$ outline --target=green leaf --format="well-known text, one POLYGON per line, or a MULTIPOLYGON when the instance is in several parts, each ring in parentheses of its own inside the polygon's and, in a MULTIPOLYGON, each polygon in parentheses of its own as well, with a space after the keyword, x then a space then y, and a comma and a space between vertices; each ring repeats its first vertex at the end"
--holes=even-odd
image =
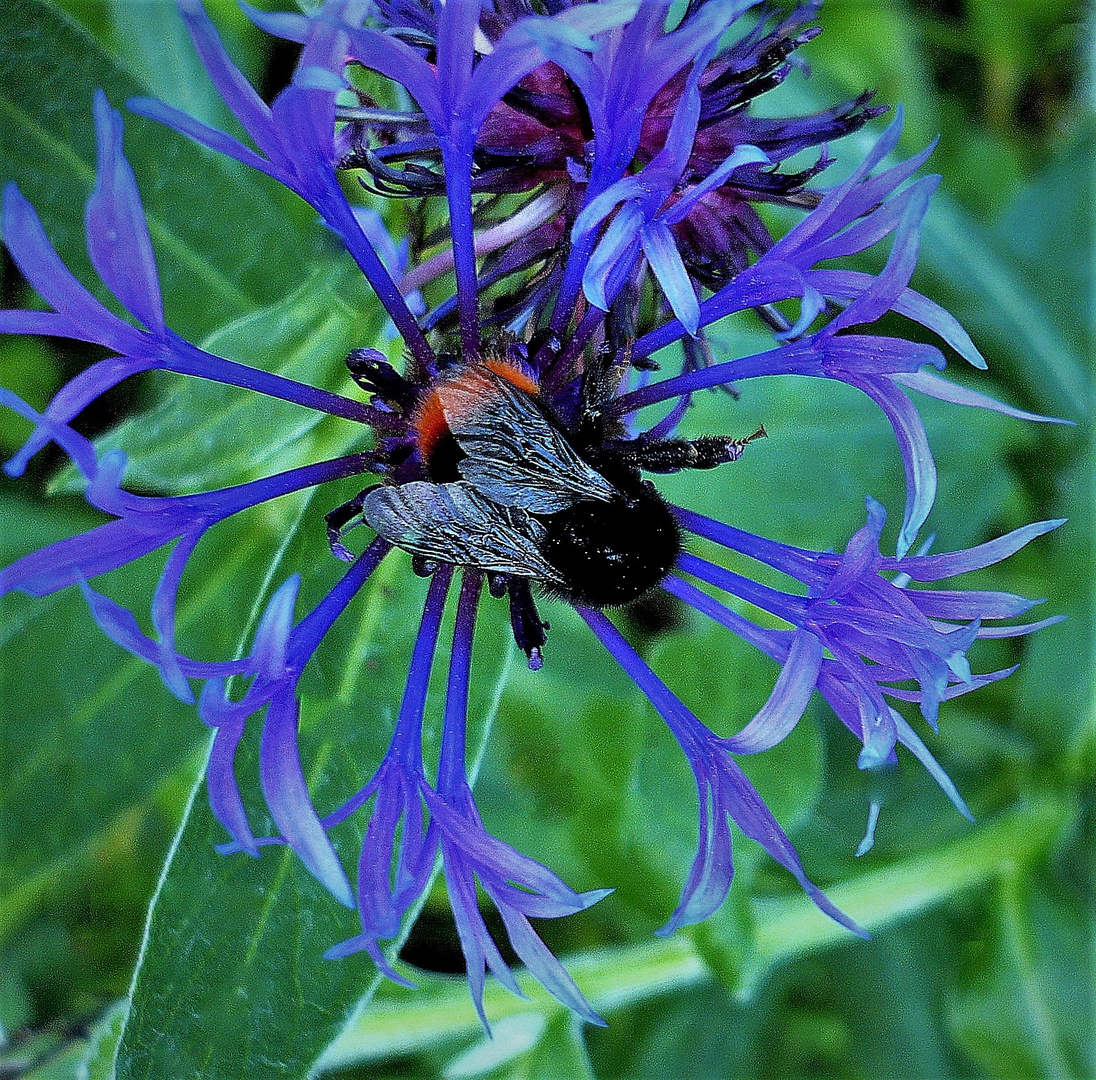
MULTIPOLYGON (((239 316, 278 297, 296 285, 328 241, 309 213, 278 184, 232 161, 199 148, 150 120, 132 118, 127 125, 126 150, 137 176, 157 256, 168 321, 186 337, 199 336, 224 323, 226 316, 239 316), (211 198, 217 207, 217 228, 210 228, 211 198)), ((88 262, 83 226, 83 203, 94 181, 95 145, 90 105, 95 89, 102 88, 117 109, 131 97, 148 91, 78 26, 46 0, 8 0, 0 28, 0 161, 4 161, 3 180, 14 179, 41 215, 51 239, 79 278, 106 298, 88 262)), ((191 78, 206 80, 191 52, 183 63, 191 78)))
MULTIPOLYGON (((589 1030, 588 1037, 591 1055, 598 1080, 662 1080, 667 1077, 680 1077, 692 1080, 753 1080, 757 1075, 782 1076, 772 1065, 773 1054, 758 1045, 758 1033, 773 1016, 770 1002, 753 1000, 747 1005, 738 1005, 716 986, 701 983, 681 988, 614 1013, 609 1029, 589 1030)), ((781 1035, 786 1042, 789 1036, 786 1029, 781 1035)))
POLYGON ((523 1080, 554 1080, 561 1075, 573 1080, 596 1080, 585 1042, 583 1024, 575 1017, 561 1013, 550 1020, 545 1033, 529 1056, 528 1067, 522 1074, 523 1080))
POLYGON ((447 1063, 441 1073, 443 1080, 470 1080, 475 1077, 491 1077, 495 1080, 559 1080, 562 1076, 572 1080, 594 1080, 594 1073, 584 1040, 582 1023, 575 1017, 562 1012, 547 1020, 538 1012, 528 1012, 508 1017, 493 1027, 491 1034, 478 1040, 447 1063))
POLYGON ((0 1048, 6 1046, 8 1041, 7 1032, 28 1025, 32 1018, 32 1008, 28 990, 22 972, 7 964, 0 972, 0 1048))
POLYGON ((1013 366, 1008 373, 1030 393, 1033 407, 1070 419, 1080 419, 1088 412, 1089 381, 1075 345, 1063 334, 1059 319, 1039 288, 1002 243, 946 193, 937 192, 921 233, 928 268, 954 288, 956 298, 950 308, 976 337, 993 341, 1013 366))
POLYGON ((138 4, 128 0, 105 0, 106 12, 115 45, 125 66, 145 88, 147 93, 169 103, 208 125, 227 130, 234 122, 229 111, 208 77, 193 46, 177 4, 172 0, 142 0, 138 4))
MULTIPOLYGON (((201 797, 194 799, 154 904, 133 991, 132 1009, 119 1053, 117 1075, 122 1080, 178 1074, 205 1074, 214 1060, 222 1076, 257 1077, 303 1077, 351 1017, 366 1006, 380 979, 365 953, 336 962, 322 959, 326 948, 358 932, 357 917, 335 903, 286 848, 266 848, 260 860, 215 854, 212 847, 226 838, 201 797)), ((380 761, 392 732, 406 676, 406 665, 421 610, 422 583, 408 574, 405 557, 396 554, 383 567, 327 637, 302 687, 302 756, 315 803, 326 814, 366 782, 380 761)), ((477 671, 470 708, 473 746, 482 743, 509 656, 503 624, 487 618, 477 640, 477 671)), ((271 831, 271 823, 261 818, 254 737, 238 756, 237 770, 258 834, 271 831)), ((355 818, 335 830, 334 842, 349 866, 357 857, 365 822, 355 818)), ((439 731, 436 710, 427 722, 427 749, 436 748, 439 731)), ((446 665, 438 661, 431 687, 438 705, 446 665)), ((296 552, 291 544, 285 561, 292 566, 296 552)))
MULTIPOLYGON (((589 630, 563 602, 540 602, 542 615, 552 625, 541 671, 517 670, 507 690, 476 800, 492 832, 549 866, 577 890, 620 885, 638 869, 627 852, 624 809, 648 728, 630 682, 591 637, 589 630)), ((611 913, 602 901, 593 912, 627 920, 630 908, 613 897, 611 913)), ((551 923, 551 933, 564 933, 572 920, 551 923)))
POLYGON ((110 1073, 103 1071, 102 1055, 120 1035, 125 1013, 124 1003, 120 1002, 112 1006, 94 1026, 86 1037, 72 1038, 54 1031, 21 1036, 16 1045, 10 1047, 0 1041, 0 1068, 4 1075, 17 1075, 23 1080, 108 1080, 110 1073))
MULTIPOLYGON (((4 632, 0 644, 0 698, 4 703, 2 726, 4 773, 0 789, 0 942, 10 936, 37 910, 43 898, 58 889, 136 808, 148 806, 165 779, 187 766, 201 737, 184 707, 170 698, 146 664, 127 656, 97 629, 75 589, 44 600, 15 595, 3 598, 4 632), (157 724, 150 725, 147 708, 150 699, 158 703, 157 724), (111 782, 103 782, 104 766, 111 782)), ((12 556, 87 526, 98 517, 86 511, 75 514, 7 500, 3 511, 4 563, 12 556)), ((138 570, 130 582, 131 597, 152 586, 147 571, 138 570)), ((184 627, 193 620, 204 593, 202 589, 180 613, 184 627)), ((224 559, 223 572, 230 577, 236 567, 234 558, 224 559)))
POLYGON ((46 1060, 27 1071, 18 1073, 22 1080, 80 1080, 84 1049, 80 1044, 73 1044, 54 1054, 47 1056, 46 1060))
POLYGON ((1064 1080, 1084 1074, 1084 1057, 1092 1013, 1090 970, 1086 962, 1088 944, 1085 926, 1092 918, 1073 897, 1056 896, 1015 872, 1004 875, 999 884, 995 909, 962 975, 962 982, 951 1003, 947 1020, 958 1043, 978 1062, 986 1075, 1006 1080, 1045 1078, 1064 1080))
MULTIPOLYGON (((6 336, 0 337, 0 385, 16 394, 36 409, 44 409, 50 397, 62 382, 60 368, 56 356, 41 339, 6 336)), ((31 426, 26 420, 12 411, 5 409, 0 412, 0 449, 5 455, 17 451, 26 439, 31 426)))
MULTIPOLYGON (((1095 671, 1092 662, 1093 595, 1091 573, 1093 510, 1094 451, 1091 443, 1055 480, 1055 501, 1049 511, 1069 518, 1063 527, 1045 538, 1032 558, 1035 564, 1028 572, 1040 575, 1033 595, 1047 597, 1047 603, 1037 611, 1066 615, 1065 621, 1028 640, 1024 665, 1016 675, 1014 728, 1032 737, 1048 758, 1063 751, 1070 757, 1078 751, 1083 759, 1083 744, 1096 751, 1096 719, 1092 710, 1095 671)), ((1072 782, 1090 783, 1096 763, 1091 759, 1069 778, 1072 782)))
POLYGON ((856 941, 784 969, 762 996, 765 1001, 778 1000, 781 1011, 768 1022, 757 1051, 762 1060, 772 1061, 778 1075, 843 1077, 853 1071, 863 1077, 910 1077, 954 1080, 971 1075, 955 1064, 955 1048, 941 1035, 943 1000, 950 974, 949 955, 962 931, 955 933, 964 917, 976 922, 976 901, 932 911, 877 936, 866 949, 856 941))
MULTIPOLYGON (((957 315, 990 361, 991 370, 1000 372, 1022 398, 1009 403, 1075 420, 1088 414, 1091 391, 1085 356, 1090 328, 1084 323, 1091 272, 1084 245, 1076 243, 1075 224, 1092 218, 1091 186, 1085 173, 1092 153, 1092 125, 1090 121, 1005 209, 999 226, 990 226, 955 199, 956 187, 971 183, 968 160, 972 140, 984 139, 987 134, 963 117, 929 164, 953 166, 933 199, 922 227, 919 266, 912 284, 957 315)), ((865 15, 864 6, 853 0, 840 12, 851 28, 842 40, 832 32, 833 13, 828 6, 822 22, 828 29, 817 44, 823 54, 812 86, 796 85, 797 111, 820 109, 838 93, 832 84, 862 87, 878 80, 848 83, 842 69, 844 52, 861 55, 861 22, 885 21, 889 14, 865 15)), ((921 125, 930 110, 911 107, 906 112, 906 144, 919 150, 938 132, 938 124, 921 125)), ((837 143, 842 166, 860 160, 879 136, 876 124, 837 143)), ((988 171, 996 186, 1003 183, 999 169, 988 171)), ((911 105, 908 94, 890 96, 911 105)), ((1008 150, 995 143, 996 150, 1007 158, 1008 150)), ((974 177, 974 182, 985 188, 984 177, 974 177)), ((894 54, 906 59, 905 49, 894 54)), ((885 47, 893 53, 893 39, 885 47)))
POLYGON ((1096 148, 1096 119, 1089 119, 1016 197, 993 232, 1005 245, 1030 286, 1053 312, 1053 318, 1063 334, 1079 352, 1080 360, 1088 343, 1092 315, 1088 303, 1093 285, 1093 268, 1085 245, 1077 242, 1076 223, 1092 220, 1095 209, 1088 175, 1096 148))
MULTIPOLYGON (((802 57, 833 85, 823 94, 812 83, 804 87, 802 79, 790 80, 793 92, 831 102, 858 95, 867 88, 876 90, 880 105, 902 100, 907 108, 907 136, 912 143, 922 145, 930 139, 938 128, 937 101, 931 91, 929 60, 907 6, 902 0, 884 0, 867 5, 857 0, 838 0, 827 4, 820 22, 825 30, 819 41, 806 46, 802 57)), ((849 143, 843 140, 836 144, 838 155, 849 154, 849 143)), ((801 110, 797 107, 788 109, 789 114, 798 114, 801 110)), ((815 103, 812 108, 826 107, 815 103)))
POLYGON ((124 1030, 128 1007, 128 1001, 119 1001, 110 1007, 97 1023, 90 1034, 88 1048, 84 1063, 86 1072, 80 1080, 112 1080, 116 1053, 124 1030))
MULTIPOLYGON (((741 459, 711 474, 693 471, 658 479, 660 490, 672 501, 766 537, 817 550, 842 550, 849 537, 864 524, 865 496, 870 494, 888 509, 888 524, 882 545, 885 550, 899 528, 906 495, 900 455, 889 423, 875 404, 855 389, 830 379, 787 377, 748 380, 736 385, 737 401, 718 391, 700 394, 682 429, 688 435, 719 433, 743 437, 764 424, 769 436, 748 446, 741 459)), ((1032 443, 1032 426, 988 411, 955 406, 910 393, 926 424, 939 475, 937 502, 925 530, 938 533, 934 550, 953 550, 985 540, 997 527, 1002 504, 1015 497, 1016 478, 1009 467, 1009 457, 1032 443), (970 447, 979 446, 979 460, 985 463, 974 486, 969 481, 970 447)), ((716 327, 712 340, 719 356, 743 356, 772 347, 771 339, 731 323, 716 327)), ((778 587, 788 587, 786 578, 775 577, 778 587)), ((976 378, 973 387, 990 393, 976 378)))
MULTIPOLYGON (((478 1042, 482 1028, 463 982, 426 976, 417 991, 387 986, 368 1012, 345 1030, 322 1062, 327 1071, 384 1059, 439 1045, 458 1036, 473 1035, 478 1042)), ((608 1011, 704 981, 708 974, 687 936, 680 936, 666 941, 646 941, 634 946, 600 950, 566 960, 567 967, 596 1009, 608 1011)), ((527 1014, 533 1006, 548 1018, 566 1011, 527 975, 521 972, 517 979, 532 1002, 515 998, 493 980, 488 981, 485 996, 486 1010, 496 1026, 506 1018, 527 1014)))
MULTIPOLYGON (((172 699, 148 665, 124 652, 97 629, 76 590, 42 600, 16 595, 4 598, 4 635, 0 657, 0 698, 4 700, 3 737, 5 769, 0 794, 0 941, 11 938, 81 875, 89 859, 97 865, 108 846, 160 802, 165 788, 182 776, 192 784, 200 769, 200 749, 207 737, 192 708, 172 699)), ((299 506, 269 506, 232 532, 215 531, 195 557, 179 614, 178 645, 188 654, 206 658, 233 656, 243 625, 235 595, 259 591, 275 556, 296 524, 291 515, 300 512, 299 506)), ((14 555, 87 526, 99 518, 86 510, 78 515, 8 500, 3 537, 14 555)), ((95 583, 137 613, 146 610, 158 569, 155 555, 95 583)), ((325 548, 321 525, 305 533, 324 558, 311 560, 309 587, 315 591, 332 581, 338 565, 325 548)))

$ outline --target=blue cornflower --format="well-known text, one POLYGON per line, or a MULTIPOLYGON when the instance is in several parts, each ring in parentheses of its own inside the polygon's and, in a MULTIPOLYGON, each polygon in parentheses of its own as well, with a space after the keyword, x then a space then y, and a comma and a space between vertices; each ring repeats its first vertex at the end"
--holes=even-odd
POLYGON ((699 796, 699 852, 663 934, 712 914, 731 886, 731 821, 787 868, 821 909, 854 932, 864 933, 810 882, 791 843, 733 756, 771 748, 794 728, 816 688, 862 744, 861 768, 894 762, 899 743, 923 762, 964 814, 962 798, 892 700, 914 701, 933 730, 941 702, 1010 673, 971 674, 966 654, 978 637, 1025 634, 1046 622, 989 629, 983 623, 1022 615, 1032 603, 1010 594, 913 588, 998 562, 1058 522, 1037 523, 965 552, 908 555, 933 505, 936 474, 924 429, 905 389, 1027 417, 940 377, 945 358, 935 346, 851 331, 896 311, 932 331, 978 367, 978 352, 953 317, 908 287, 933 177, 910 181, 928 153, 876 172, 898 139, 899 117, 849 179, 821 194, 803 187, 830 159, 802 173, 780 175, 780 161, 870 120, 866 99, 814 116, 779 122, 752 119, 744 103, 785 76, 813 4, 773 28, 758 20, 727 45, 748 0, 707 0, 667 28, 668 3, 563 5, 550 17, 519 5, 382 3, 382 27, 363 26, 366 0, 329 0, 317 16, 252 14, 260 26, 304 45, 293 82, 268 107, 234 66, 197 0, 179 4, 211 78, 255 148, 156 101, 137 100, 130 107, 273 177, 311 205, 360 267, 408 349, 402 372, 369 347, 347 358, 366 403, 218 357, 183 340, 165 324, 154 257, 135 179, 122 150, 121 119, 100 93, 94 103, 99 169, 85 219, 92 265, 135 322, 113 315, 66 269, 29 204, 13 185, 4 192, 3 238, 18 266, 52 310, 0 312, 0 331, 93 341, 113 354, 72 379, 40 414, 6 390, 0 400, 35 424, 29 440, 6 467, 15 475, 50 441, 65 450, 87 482, 86 499, 114 520, 24 557, 0 573, 0 593, 18 589, 40 596, 77 584, 106 634, 157 667, 169 691, 189 702, 200 679, 200 715, 215 733, 207 774, 210 803, 237 852, 286 843, 339 901, 358 910, 361 928, 328 955, 366 951, 389 978, 405 982, 384 951, 441 861, 480 1016, 486 970, 520 992, 478 908, 478 888, 496 905, 515 952, 553 995, 590 1022, 601 1022, 528 921, 582 911, 609 891, 575 892, 552 872, 485 831, 467 777, 465 737, 474 623, 484 589, 508 602, 515 640, 538 668, 548 639, 532 585, 571 603, 668 724, 694 770, 699 796), (893 425, 909 488, 896 557, 879 553, 885 511, 869 498, 866 523, 837 554, 796 549, 665 503, 641 473, 715 467, 735 460, 755 436, 678 439, 673 432, 697 391, 788 373, 845 381, 874 399, 893 425), (364 450, 220 490, 169 498, 127 492, 121 452, 101 454, 69 425, 84 408, 130 375, 160 369, 237 386, 361 425, 364 450), (324 817, 312 804, 298 748, 298 680, 327 632, 386 559, 405 557, 430 582, 390 748, 367 784, 324 817), (189 557, 210 527, 270 499, 361 474, 379 481, 327 515, 330 552, 351 565, 314 609, 298 616, 296 576, 274 591, 246 656, 213 662, 183 655, 174 641, 176 599, 189 557), (782 669, 766 705, 734 737, 718 737, 671 694, 604 611, 659 587, 777 660, 782 669), (439 249, 400 272, 400 250, 345 193, 338 174, 363 169, 375 189, 445 198, 450 233, 439 249), (154 634, 87 581, 173 543, 150 607, 154 634), (780 344, 760 354, 712 362, 696 348, 706 326, 747 309, 761 312, 780 344), (261 787, 279 835, 256 837, 234 775, 235 754, 249 722, 262 713, 261 787), (423 761, 423 717, 445 604, 457 592, 439 761, 423 761), (685 550, 686 533, 782 572, 786 592, 685 550), (415 101, 414 111, 379 110, 353 82, 358 66, 388 77, 415 101), (328 832, 357 811, 369 814, 353 886, 328 832), (810 210, 784 237, 772 239, 752 205, 766 200, 810 210), (879 275, 820 266, 890 238, 890 257, 879 275), (718 596, 736 596, 787 625, 774 630, 733 611, 718 596), (655 378, 654 353, 682 342, 680 371, 655 378), (356 525, 377 533, 358 555, 343 540, 356 525), (636 414, 667 403, 662 417, 645 428, 636 414), (421 287, 428 309, 421 318, 406 297, 421 287), (799 305, 794 320, 773 305, 799 305), (451 269, 454 290, 437 287, 451 269))

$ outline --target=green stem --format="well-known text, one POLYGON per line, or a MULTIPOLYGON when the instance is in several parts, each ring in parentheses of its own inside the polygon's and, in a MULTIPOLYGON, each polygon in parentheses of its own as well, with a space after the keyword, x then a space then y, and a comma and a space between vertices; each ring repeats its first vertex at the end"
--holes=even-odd
MULTIPOLYGON (((828 891, 831 898, 863 925, 876 930, 912 916, 960 892, 1007 874, 1046 851, 1070 816, 1073 803, 1050 795, 1031 799, 937 851, 858 876, 828 891)), ((463 979, 419 976, 420 988, 414 992, 386 985, 368 1010, 331 1045, 321 1061, 322 1071, 416 1052, 481 1030, 463 979)), ((691 937, 681 935, 665 941, 651 941, 584 954, 567 961, 567 967, 595 1009, 604 1013, 707 981, 711 976, 691 937)), ((793 956, 853 940, 841 927, 822 916, 806 897, 756 903, 756 950, 746 984, 753 989, 775 966, 793 956)), ((525 973, 518 980, 530 1000, 515 999, 494 981, 487 986, 484 1005, 493 1022, 531 1011, 551 1017, 562 1009, 525 973)))

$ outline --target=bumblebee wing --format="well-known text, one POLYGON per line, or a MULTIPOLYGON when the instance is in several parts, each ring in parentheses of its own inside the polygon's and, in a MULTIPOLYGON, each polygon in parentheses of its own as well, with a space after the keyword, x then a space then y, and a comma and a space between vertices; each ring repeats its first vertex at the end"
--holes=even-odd
POLYGON ((542 557, 538 546, 544 535, 544 527, 520 508, 500 506, 483 497, 471 484, 460 482, 441 484, 417 481, 402 485, 377 487, 363 499, 362 516, 377 533, 397 546, 427 558, 458 565, 560 583, 558 571, 542 557))
POLYGON ((457 466, 462 477, 492 501, 538 514, 556 513, 583 499, 610 501, 616 492, 612 485, 577 454, 560 430, 548 421, 531 395, 483 366, 438 389, 438 395, 449 427, 466 456, 457 466))

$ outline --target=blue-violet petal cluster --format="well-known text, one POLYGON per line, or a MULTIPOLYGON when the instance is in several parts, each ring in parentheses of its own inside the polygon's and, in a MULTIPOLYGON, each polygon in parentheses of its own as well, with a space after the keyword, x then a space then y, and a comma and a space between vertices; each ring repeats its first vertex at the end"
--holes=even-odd
POLYGON ((568 601, 669 727, 696 777, 699 849, 664 935, 712 915, 732 885, 731 823, 761 845, 832 919, 863 934, 809 879, 794 847, 736 760, 784 740, 817 690, 860 744, 861 769, 895 762, 899 745, 921 761, 964 815, 963 799, 896 702, 912 702, 933 732, 942 703, 1011 673, 973 674, 967 656, 977 638, 1027 634, 1045 623, 987 625, 1023 615, 1033 603, 1008 593, 951 590, 940 582, 1005 558, 1059 522, 1036 523, 966 551, 910 554, 934 504, 937 470, 910 391, 1037 420, 945 379, 942 349, 873 331, 888 312, 917 323, 978 368, 985 363, 955 318, 909 286, 934 177, 915 177, 930 152, 892 163, 901 113, 841 183, 819 187, 833 142, 883 113, 868 94, 811 116, 758 117, 750 103, 799 67, 796 50, 815 36, 813 1, 778 19, 753 0, 566 3, 327 0, 315 14, 247 12, 263 30, 302 46, 293 80, 268 106, 236 67, 198 0, 179 3, 208 75, 250 141, 241 141, 157 100, 135 99, 127 107, 273 178, 307 202, 361 270, 407 350, 400 368, 365 341, 346 361, 366 400, 331 392, 203 351, 167 326, 138 184, 123 152, 121 116, 100 92, 92 103, 99 165, 85 220, 93 268, 130 318, 112 313, 63 264, 33 208, 13 184, 3 192, 3 242, 47 309, 0 312, 0 332, 89 341, 108 353, 66 384, 41 413, 4 389, 0 401, 34 426, 6 471, 17 476, 51 442, 71 458, 106 523, 28 555, 0 572, 0 590, 45 595, 76 585, 105 634, 157 668, 169 692, 197 706, 214 735, 207 773, 210 805, 229 836, 226 853, 283 844, 361 923, 329 956, 365 951, 388 978, 406 983, 384 943, 398 938, 440 862, 480 1017, 487 970, 516 994, 521 992, 480 910, 481 895, 496 907, 514 952, 553 996, 591 1023, 602 1023, 530 921, 581 912, 610 891, 580 892, 485 829, 468 778, 466 736, 473 639, 480 603, 508 603, 514 638, 534 669, 552 660, 540 604, 568 601), (834 553, 796 548, 665 502, 643 475, 732 463, 759 434, 682 439, 677 428, 698 393, 783 374, 840 381, 874 400, 893 429, 908 488, 895 555, 880 552, 885 509, 867 497, 865 524, 834 553), (123 453, 98 451, 71 423, 118 383, 152 370, 215 381, 359 425, 359 451, 216 490, 171 497, 127 491, 123 453), (392 558, 431 579, 389 748, 368 781, 342 807, 315 807, 298 745, 299 679, 329 629, 392 558), (176 645, 176 610, 186 565, 210 527, 271 499, 360 475, 362 494, 327 514, 330 590, 311 611, 298 611, 298 578, 286 578, 268 599, 246 655, 213 661, 186 656, 176 645), (651 588, 670 595, 774 660, 781 670, 766 704, 731 737, 716 735, 674 695, 606 612, 651 588), (169 549, 146 623, 89 582, 159 549, 169 549), (261 724, 260 783, 277 835, 257 836, 234 770, 238 747, 252 724, 261 724), (409 243, 389 237, 359 192, 420 201, 436 230, 409 243), (759 321, 773 346, 751 356, 719 356, 706 331, 733 314, 759 321), (428 685, 440 648, 447 669, 439 760, 423 760, 428 685), (349 875, 330 833, 353 813, 367 817, 356 875, 349 875), (597 558, 630 562, 613 594, 588 581, 597 558), (885 241, 890 251, 878 274, 845 268, 842 261, 885 241), (772 205, 801 215, 781 236, 771 232, 772 205), (346 535, 358 526, 374 535, 355 551, 346 535), (451 641, 441 632, 446 606, 456 607, 451 641), (633 541, 615 521, 648 522, 633 541))

